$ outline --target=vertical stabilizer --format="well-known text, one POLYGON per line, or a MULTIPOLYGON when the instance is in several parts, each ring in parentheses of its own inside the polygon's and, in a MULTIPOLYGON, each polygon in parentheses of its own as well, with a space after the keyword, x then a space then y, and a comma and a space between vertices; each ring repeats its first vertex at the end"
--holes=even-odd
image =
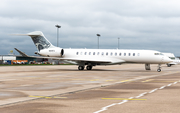
POLYGON ((28 37, 29 35, 32 39, 34 43, 38 50, 39 51, 43 49, 48 49, 46 48, 54 47, 45 37, 41 31, 37 31, 29 33, 28 32, 28 37))

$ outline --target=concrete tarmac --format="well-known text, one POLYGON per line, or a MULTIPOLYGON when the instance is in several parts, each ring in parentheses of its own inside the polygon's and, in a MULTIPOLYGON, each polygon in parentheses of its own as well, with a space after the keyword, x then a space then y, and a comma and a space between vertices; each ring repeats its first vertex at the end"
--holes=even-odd
POLYGON ((0 109, 1 113, 47 113, 117 113, 121 112, 130 113, 150 113, 154 112, 161 113, 179 113, 180 99, 179 97, 180 93, 180 65, 176 65, 171 67, 167 67, 166 65, 162 65, 162 72, 156 72, 157 65, 151 65, 151 71, 146 71, 143 64, 123 64, 125 65, 103 66, 99 66, 95 67, 91 70, 85 70, 81 71, 77 70, 77 66, 73 65, 69 65, 65 66, 61 65, 47 66, 1 66, 0 75, 0 109))

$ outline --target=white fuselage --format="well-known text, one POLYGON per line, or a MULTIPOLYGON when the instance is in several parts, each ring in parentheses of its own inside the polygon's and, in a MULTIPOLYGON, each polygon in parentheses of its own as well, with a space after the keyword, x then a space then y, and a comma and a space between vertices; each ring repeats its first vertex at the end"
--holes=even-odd
POLYGON ((115 49, 64 49, 64 55, 61 56, 61 52, 62 48, 54 47, 52 48, 44 49, 39 52, 39 54, 42 56, 55 57, 61 57, 65 59, 82 59, 82 61, 86 60, 87 61, 97 61, 101 62, 102 61, 107 61, 111 63, 99 63, 102 64, 112 64, 131 63, 135 63, 160 64, 169 63, 170 61, 170 59, 159 52, 158 51, 148 50, 133 50, 115 49))

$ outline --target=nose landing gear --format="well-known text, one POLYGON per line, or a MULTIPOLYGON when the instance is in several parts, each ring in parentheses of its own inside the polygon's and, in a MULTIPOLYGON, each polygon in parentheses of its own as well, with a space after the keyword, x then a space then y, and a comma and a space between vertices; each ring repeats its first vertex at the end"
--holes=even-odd
POLYGON ((161 72, 161 64, 159 64, 158 67, 157 71, 160 72, 161 72))

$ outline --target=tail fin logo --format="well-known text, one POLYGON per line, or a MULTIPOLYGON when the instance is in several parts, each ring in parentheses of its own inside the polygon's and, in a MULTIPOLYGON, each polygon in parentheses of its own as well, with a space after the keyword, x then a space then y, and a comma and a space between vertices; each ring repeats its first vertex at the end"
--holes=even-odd
POLYGON ((39 51, 43 49, 49 48, 51 46, 51 42, 50 44, 43 36, 31 36, 32 39, 38 50, 39 51))

